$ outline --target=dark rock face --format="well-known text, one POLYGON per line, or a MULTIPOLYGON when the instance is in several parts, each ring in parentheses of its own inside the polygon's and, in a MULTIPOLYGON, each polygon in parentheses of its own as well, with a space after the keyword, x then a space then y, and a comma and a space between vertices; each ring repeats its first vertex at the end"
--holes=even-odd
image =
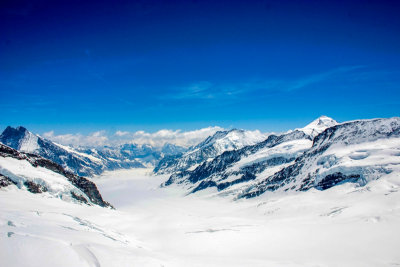
POLYGON ((217 187, 218 191, 224 190, 225 189, 233 185, 245 182, 256 179, 256 175, 250 172, 248 172, 246 171, 240 178, 229 182, 223 182, 218 184, 217 187))
POLYGON ((0 188, 5 187, 6 187, 13 184, 16 185, 16 183, 14 181, 7 177, 1 174, 0 175, 0 188))
POLYGON ((205 189, 209 187, 215 187, 218 185, 213 181, 203 181, 191 192, 194 193, 201 190, 205 189))
POLYGON ((71 192, 71 197, 85 204, 88 204, 88 202, 86 198, 80 195, 78 195, 73 192, 71 192))
POLYGON ((26 188, 27 188, 29 192, 34 193, 40 193, 47 192, 48 190, 45 186, 38 184, 35 183, 31 181, 25 181, 24 184, 26 188))
POLYGON ((16 128, 11 128, 13 127, 8 126, 3 132, 0 136, 0 142, 1 142, 6 145, 15 149, 17 149, 20 145, 21 140, 23 139, 27 131, 27 129, 21 126, 16 128))
MULTIPOLYGON (((0 157, 11 157, 20 160, 27 160, 34 168, 39 166, 50 170, 64 176, 72 184, 83 192, 90 200, 94 204, 104 207, 112 207, 111 204, 103 200, 101 195, 94 183, 83 177, 78 176, 66 170, 58 164, 49 160, 34 154, 20 152, 7 146, 0 143, 0 157)), ((26 182, 25 186, 29 189, 28 190, 34 193, 39 193, 47 191, 45 187, 35 184, 32 182, 26 182)))
POLYGON ((337 172, 337 173, 330 174, 324 177, 316 186, 317 189, 324 190, 328 189, 336 185, 346 182, 355 182, 360 178, 360 174, 355 174, 345 175, 341 172, 337 172))
POLYGON ((294 164, 287 167, 258 183, 256 186, 248 188, 247 191, 238 196, 241 198, 250 198, 258 196, 262 194, 267 191, 274 191, 282 187, 286 184, 290 182, 292 178, 299 174, 302 166, 303 166, 301 158, 296 160, 294 164))
POLYGON ((64 176, 75 186, 84 192, 88 196, 92 203, 101 206, 106 207, 111 205, 103 200, 95 184, 86 178, 78 176, 70 172, 66 171, 59 165, 53 162, 43 158, 38 158, 31 164, 34 166, 40 166, 51 170, 64 176))

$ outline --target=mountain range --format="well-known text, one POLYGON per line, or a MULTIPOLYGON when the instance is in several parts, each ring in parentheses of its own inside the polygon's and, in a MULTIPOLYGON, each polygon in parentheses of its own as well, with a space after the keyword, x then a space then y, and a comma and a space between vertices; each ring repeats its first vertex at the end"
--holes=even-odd
POLYGON ((185 150, 183 147, 167 144, 160 148, 153 147, 149 145, 125 144, 114 146, 92 147, 71 147, 58 144, 31 132, 22 126, 14 128, 9 126, 3 132, 0 136, 0 142, 19 151, 39 155, 54 162, 59 164, 67 170, 81 176, 91 176, 98 175, 107 170, 111 170, 133 168, 142 168, 146 166, 152 166, 164 156, 178 154, 185 150))
MULTIPOLYGON (((61 166, 67 172, 77 176, 93 176, 108 170, 128 168, 154 167, 153 172, 157 175, 165 175, 165 180, 161 186, 165 187, 176 185, 189 194, 202 191, 222 196, 230 196, 235 199, 256 197, 266 192, 279 191, 303 191, 311 189, 324 190, 346 182, 356 183, 361 186, 386 174, 400 171, 400 117, 382 119, 358 120, 340 123, 329 117, 321 116, 305 127, 278 134, 264 134, 257 131, 248 131, 236 129, 225 131, 219 131, 198 144, 187 149, 167 143, 163 148, 155 148, 149 145, 125 144, 117 146, 91 147, 80 147, 74 148, 57 144, 30 132, 24 127, 7 127, 0 137, 3 148, 14 149, 12 153, 22 153, 22 157, 30 162, 29 157, 40 157, 61 166)), ((10 182, 3 177, 1 183, 6 184, 10 182)), ((7 170, 8 166, 0 165, 1 170, 7 170)))
POLYGON ((236 150, 246 146, 253 145, 265 139, 266 135, 261 133, 258 131, 248 131, 236 129, 233 129, 228 131, 217 131, 214 135, 210 136, 197 145, 189 148, 185 153, 173 155, 161 159, 154 169, 154 173, 159 174, 170 174, 186 170, 193 169, 203 162, 212 159, 226 151, 236 150))
MULTIPOLYGON (((325 116, 322 116, 305 127, 277 135, 271 134, 263 141, 237 149, 227 150, 213 158, 205 160, 193 169, 183 168, 171 174, 169 178, 162 186, 178 185, 186 189, 188 193, 195 193, 206 189, 210 192, 220 195, 231 195, 237 198, 252 198, 269 191, 300 191, 312 188, 323 190, 345 182, 350 182, 363 185, 388 173, 400 171, 398 167, 400 163, 400 118, 360 120, 338 123, 334 120, 325 116)), ((177 163, 174 167, 181 167, 177 163)), ((180 162, 178 158, 174 161, 180 162)))

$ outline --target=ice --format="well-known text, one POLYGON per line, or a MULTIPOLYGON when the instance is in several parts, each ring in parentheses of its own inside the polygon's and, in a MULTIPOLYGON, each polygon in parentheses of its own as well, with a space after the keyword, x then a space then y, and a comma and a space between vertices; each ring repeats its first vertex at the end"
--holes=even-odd
POLYGON ((400 244, 400 231, 398 226, 400 222, 400 180, 398 174, 393 173, 387 174, 363 187, 352 184, 343 184, 324 191, 310 190, 306 192, 274 193, 265 194, 256 199, 233 201, 229 198, 194 195, 186 196, 178 185, 160 189, 159 185, 167 176, 153 176, 150 169, 137 169, 106 173, 95 180, 104 198, 112 203, 117 209, 113 210, 92 206, 80 205, 18 190, 0 189, 0 231, 1 261, 4 266, 161 266, 346 266, 395 266, 400 263, 398 248, 400 244))

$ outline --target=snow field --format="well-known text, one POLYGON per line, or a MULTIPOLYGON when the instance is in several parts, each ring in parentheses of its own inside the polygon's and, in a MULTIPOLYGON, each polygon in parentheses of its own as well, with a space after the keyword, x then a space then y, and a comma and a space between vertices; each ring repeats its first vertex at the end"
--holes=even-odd
POLYGON ((4 266, 82 266, 266 266, 394 266, 400 264, 398 249, 400 242, 400 180, 397 174, 391 173, 362 187, 348 183, 323 191, 311 190, 306 192, 278 193, 267 193, 256 199, 234 201, 230 198, 207 195, 207 189, 203 194, 186 196, 179 186, 164 188, 158 186, 168 177, 151 175, 151 170, 137 169, 109 172, 94 179, 103 197, 118 209, 113 210, 76 204, 8 188, 0 191, 0 258, 4 266))

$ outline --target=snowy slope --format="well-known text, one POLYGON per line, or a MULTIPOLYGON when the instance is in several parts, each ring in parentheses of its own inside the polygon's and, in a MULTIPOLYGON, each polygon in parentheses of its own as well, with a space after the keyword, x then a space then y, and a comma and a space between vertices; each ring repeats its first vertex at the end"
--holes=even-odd
POLYGON ((106 207, 111 206, 103 200, 94 183, 84 178, 75 175, 66 171, 59 165, 55 163, 36 155, 20 152, 0 143, 0 174, 5 182, 2 187, 15 186, 22 190, 26 190, 32 193, 40 194, 44 194, 49 197, 54 197, 69 201, 76 201, 88 204, 94 204, 106 207))
POLYGON ((73 148, 55 143, 32 133, 22 126, 15 128, 7 127, 0 137, 0 142, 20 151, 36 154, 62 165, 66 169, 78 175, 85 176, 90 176, 97 175, 107 170, 112 170, 124 168, 133 168, 142 167, 149 162, 154 164, 154 161, 159 159, 163 154, 155 152, 150 148, 146 148, 142 146, 138 147, 133 145, 128 145, 113 147, 91 148, 73 148))
POLYGON ((155 168, 154 172, 158 174, 169 174, 180 171, 184 171, 189 169, 193 169, 201 163, 220 155, 224 152, 242 148, 246 146, 255 144, 265 139, 267 136, 257 131, 247 131, 235 129, 228 131, 219 131, 194 147, 189 148, 187 152, 181 155, 176 155, 162 159, 155 168))
POLYGON ((335 120, 322 116, 303 128, 299 129, 280 135, 271 135, 264 141, 251 146, 246 146, 240 149, 227 151, 211 160, 203 163, 193 170, 172 174, 170 178, 164 185, 169 185, 173 183, 183 184, 192 192, 196 192, 211 187, 215 187, 220 191, 224 191, 224 194, 237 194, 241 189, 241 187, 246 186, 255 182, 266 175, 271 175, 287 166, 308 149, 312 146, 312 142, 314 135, 321 132, 327 128, 337 124, 335 120))
POLYGON ((81 193, 84 198, 94 203, 89 192, 76 181, 68 184, 59 168, 39 156, 21 153, 0 144, 0 265, 9 267, 92 266, 112 267, 117 266, 170 266, 219 267, 223 266, 288 267, 312 266, 329 267, 392 267, 400 265, 400 229, 400 118, 391 118, 345 122, 324 128, 317 121, 315 130, 307 126, 281 135, 271 135, 260 143, 224 152, 193 169, 184 171, 182 176, 165 187, 158 186, 170 178, 166 175, 153 176, 150 169, 121 170, 104 173, 95 181, 103 196, 114 204, 117 210, 79 204, 70 194, 68 190, 81 193), (187 195, 207 180, 212 184, 187 195), (48 188, 47 192, 32 194, 29 190, 48 188), (45 187, 25 185, 26 180, 45 187), (61 192, 61 199, 54 192, 61 192))
POLYGON ((264 176, 260 182, 245 189, 240 193, 238 197, 252 197, 257 196, 267 191, 286 190, 307 190, 313 187, 324 190, 345 182, 351 182, 364 185, 373 180, 378 179, 386 174, 393 173, 400 176, 400 118, 395 118, 352 121, 330 127, 314 138, 312 147, 299 157, 290 165, 270 176, 264 176))
POLYGON ((315 137, 326 129, 334 126, 338 124, 338 122, 331 118, 326 116, 321 116, 303 128, 297 129, 295 129, 305 133, 313 139, 315 137))
POLYGON ((0 261, 2 266, 13 267, 19 266, 32 267, 74 266, 79 267, 97 266, 108 267, 158 267, 162 266, 185 267, 240 267, 244 266, 265 267, 300 267, 309 266, 332 267, 394 267, 400 264, 398 249, 400 245, 400 184, 398 175, 387 174, 363 187, 350 183, 342 184, 325 191, 311 189, 305 192, 272 192, 256 198, 230 201, 226 198, 215 197, 211 198, 193 194, 182 199, 183 192, 177 187, 158 188, 159 184, 166 176, 150 176, 141 169, 107 172, 97 180, 104 197, 115 203, 116 210, 74 204, 55 198, 47 198, 42 194, 33 194, 19 190, 0 190, 0 261))

